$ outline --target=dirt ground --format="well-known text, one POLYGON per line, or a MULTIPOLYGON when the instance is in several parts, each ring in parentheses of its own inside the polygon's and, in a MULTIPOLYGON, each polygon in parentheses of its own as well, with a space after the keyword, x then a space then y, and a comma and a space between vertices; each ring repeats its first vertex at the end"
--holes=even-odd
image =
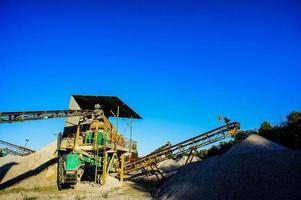
POLYGON ((60 191, 55 187, 51 186, 51 187, 28 189, 20 188, 8 190, 4 190, 0 191, 0 199, 11 200, 49 200, 53 199, 76 200, 92 199, 99 200, 107 199, 118 200, 133 200, 131 199, 140 200, 148 200, 153 199, 151 195, 153 188, 149 186, 145 185, 138 185, 131 182, 125 182, 116 187, 100 187, 97 185, 93 185, 86 183, 79 185, 77 188, 60 191))

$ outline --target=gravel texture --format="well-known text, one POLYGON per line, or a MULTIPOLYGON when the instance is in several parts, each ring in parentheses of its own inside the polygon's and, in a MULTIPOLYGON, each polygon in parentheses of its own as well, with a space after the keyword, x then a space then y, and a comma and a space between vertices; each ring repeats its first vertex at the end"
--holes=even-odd
POLYGON ((183 167, 173 176, 163 184, 156 192, 156 198, 161 199, 201 199, 208 200, 227 199, 231 200, 236 199, 244 199, 248 200, 261 199, 271 200, 284 199, 291 200, 296 199, 301 199, 301 152, 287 149, 281 146, 271 142, 257 135, 250 135, 247 139, 231 148, 228 152, 221 156, 216 156, 199 162, 195 162, 183 167))

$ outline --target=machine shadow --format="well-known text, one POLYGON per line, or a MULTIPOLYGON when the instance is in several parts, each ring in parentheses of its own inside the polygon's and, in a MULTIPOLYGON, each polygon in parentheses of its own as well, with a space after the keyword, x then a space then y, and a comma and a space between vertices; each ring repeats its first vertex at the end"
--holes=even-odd
POLYGON ((0 168, 0 183, 1 183, 3 178, 10 169, 11 167, 18 164, 17 162, 12 162, 8 163, 4 165, 1 167, 0 168))
MULTIPOLYGON (((40 173, 46 169, 50 166, 51 166, 57 163, 57 158, 54 158, 46 162, 34 169, 26 172, 16 177, 5 182, 1 184, 0 185, 0 190, 2 190, 14 185, 32 176, 34 176, 40 173)), ((8 171, 7 169, 6 173, 8 171)), ((2 169, 1 172, 2 174, 2 169)))
POLYGON ((135 184, 130 184, 130 187, 136 190, 149 193, 153 198, 155 197, 157 189, 158 189, 161 184, 162 183, 154 184, 153 183, 138 181, 140 182, 135 182, 135 184))
MULTIPOLYGON (((130 188, 131 186, 132 188, 143 192, 148 192, 155 200, 157 197, 157 193, 158 187, 159 189, 161 185, 174 175, 175 174, 173 174, 169 176, 160 177, 160 179, 157 179, 154 173, 150 173, 147 177, 144 173, 138 173, 130 178, 126 178, 125 181, 129 181, 134 183, 135 184, 130 184, 130 188), (149 175, 150 179, 148 177, 149 175)), ((169 171, 175 172, 178 170, 171 170, 169 171)), ((157 169, 153 172, 158 173, 157 169)))

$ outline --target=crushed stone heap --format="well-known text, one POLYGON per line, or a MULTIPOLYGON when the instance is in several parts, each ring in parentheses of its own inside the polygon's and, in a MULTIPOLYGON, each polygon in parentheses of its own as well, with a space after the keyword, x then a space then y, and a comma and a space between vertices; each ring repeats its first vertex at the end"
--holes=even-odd
POLYGON ((50 144, 34 153, 23 157, 16 156, 12 156, 4 157, 0 159, 0 169, 2 173, 0 184, 1 189, 12 186, 16 187, 27 188, 34 188, 52 186, 56 185, 57 168, 56 161, 56 156, 57 142, 55 141, 50 144))
POLYGON ((251 135, 240 143, 235 145, 223 155, 209 158, 200 162, 195 162, 183 167, 173 176, 169 179, 157 190, 156 197, 159 199, 203 199, 208 200, 227 199, 231 200, 236 199, 252 200, 256 199, 277 200, 285 200, 301 199, 300 187, 301 183, 301 151, 290 150, 283 147, 257 135, 251 135))

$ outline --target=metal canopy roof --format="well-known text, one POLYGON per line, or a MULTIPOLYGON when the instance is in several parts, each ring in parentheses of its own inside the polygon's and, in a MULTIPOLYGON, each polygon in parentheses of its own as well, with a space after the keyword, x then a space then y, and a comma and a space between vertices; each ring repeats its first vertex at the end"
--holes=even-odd
POLYGON ((143 119, 139 115, 121 100, 118 97, 114 96, 94 96, 76 95, 72 95, 75 100, 78 104, 81 109, 86 110, 90 110, 94 109, 95 104, 100 104, 102 109, 107 117, 111 116, 115 116, 111 113, 113 112, 116 116, 117 110, 118 105, 119 107, 119 117, 130 118, 143 119))

